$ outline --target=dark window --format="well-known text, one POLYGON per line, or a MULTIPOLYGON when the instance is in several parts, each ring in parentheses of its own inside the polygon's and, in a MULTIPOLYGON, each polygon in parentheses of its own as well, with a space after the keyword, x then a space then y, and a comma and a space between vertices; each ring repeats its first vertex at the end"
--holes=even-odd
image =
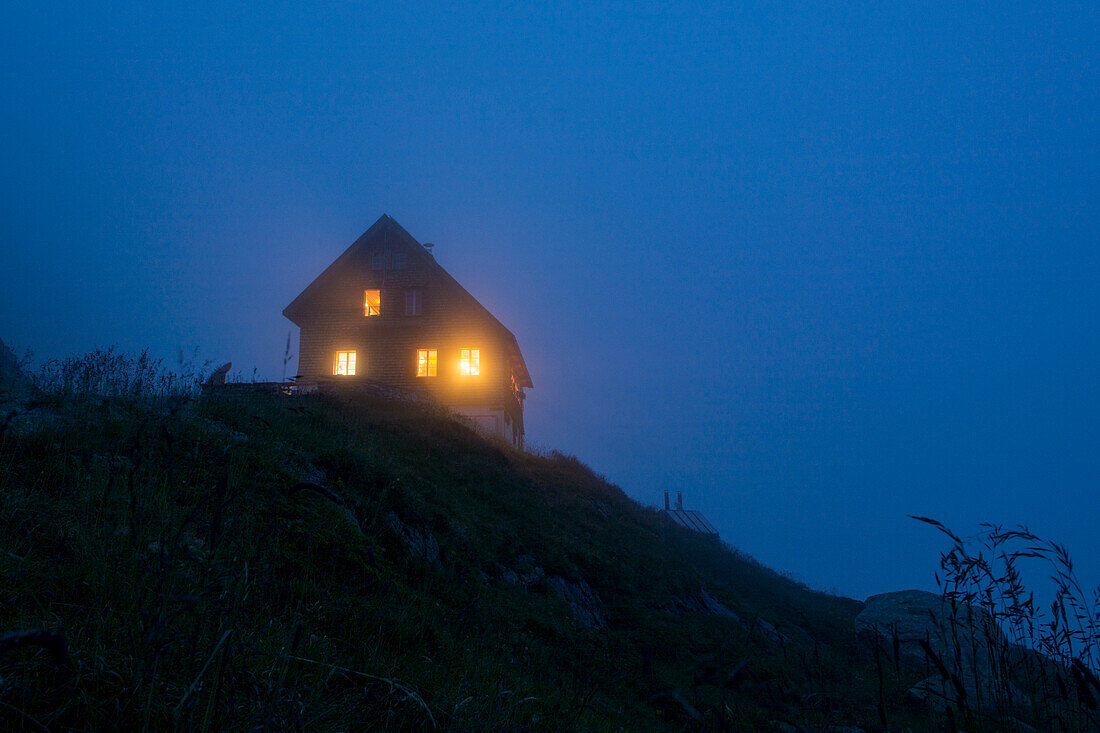
POLYGON ((405 269, 407 265, 407 256, 406 252, 400 251, 392 253, 391 265, 392 269, 398 270, 399 269, 405 269))
POLYGON ((385 269, 385 263, 386 259, 384 250, 372 254, 372 269, 377 270, 385 269))
POLYGON ((410 316, 416 316, 421 314, 422 298, 420 290, 405 290, 405 315, 410 316))

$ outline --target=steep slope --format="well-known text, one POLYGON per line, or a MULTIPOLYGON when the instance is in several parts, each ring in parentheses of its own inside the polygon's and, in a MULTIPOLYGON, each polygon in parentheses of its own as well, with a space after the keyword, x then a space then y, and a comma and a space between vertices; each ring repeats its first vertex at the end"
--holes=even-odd
POLYGON ((674 528, 570 456, 533 456, 487 441, 440 410, 361 391, 334 398, 223 391, 220 396, 165 400, 72 396, 24 408, 0 436, 0 631, 41 630, 39 637, 15 637, 0 654, 0 728, 80 728, 514 730, 772 729, 783 722, 825 731, 836 724, 874 727, 914 715, 893 703, 914 679, 877 665, 854 643, 853 621, 862 603, 810 591, 714 540, 674 528))

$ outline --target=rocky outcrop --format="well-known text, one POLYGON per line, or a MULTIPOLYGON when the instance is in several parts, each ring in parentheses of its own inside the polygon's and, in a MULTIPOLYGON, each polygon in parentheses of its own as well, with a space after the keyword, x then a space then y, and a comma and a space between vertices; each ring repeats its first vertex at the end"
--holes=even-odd
POLYGON ((988 674, 988 668, 985 675, 968 670, 945 677, 941 674, 932 675, 922 680, 907 691, 907 697, 914 702, 924 704, 941 711, 951 708, 958 709, 964 706, 974 710, 1025 707, 1031 703, 1025 694, 1014 685, 996 676, 988 674))
POLYGON ((511 584, 520 585, 525 589, 529 589, 540 586, 545 583, 547 575, 537 563, 534 557, 524 554, 516 556, 512 561, 510 568, 499 564, 498 568, 501 577, 504 581, 511 584))
POLYGON ((508 583, 521 586, 526 590, 551 590, 569 605, 574 615, 581 624, 593 629, 602 629, 606 624, 599 598, 583 578, 573 580, 560 576, 547 574, 531 555, 522 554, 516 556, 511 563, 511 568, 501 565, 497 567, 501 579, 508 583))
POLYGON ((786 637, 770 622, 763 618, 757 618, 756 627, 757 631, 768 640, 774 643, 782 643, 786 641, 786 637))
POLYGON ((704 589, 700 589, 699 601, 706 612, 729 619, 738 623, 742 622, 740 617, 733 611, 724 604, 712 596, 704 589))
POLYGON ((551 588, 564 600, 568 603, 574 615, 580 623, 590 628, 597 629, 603 628, 606 622, 600 609, 600 601, 584 579, 573 581, 557 576, 549 576, 548 581, 551 588))
POLYGON ((692 612, 724 617, 738 624, 744 625, 738 614, 705 590, 701 588, 697 595, 682 597, 674 596, 672 600, 676 606, 673 612, 678 615, 683 612, 692 612))
POLYGON ((439 545, 430 532, 422 532, 414 527, 403 522, 395 512, 390 511, 387 516, 387 522, 392 531, 400 537, 408 550, 410 556, 436 567, 441 565, 439 545))
POLYGON ((881 594, 868 598, 864 609, 855 619, 855 630, 862 643, 892 661, 913 666, 927 666, 937 672, 913 687, 908 693, 911 699, 942 709, 964 705, 974 708, 1021 704, 1022 694, 1003 678, 994 661, 1012 647, 991 615, 984 610, 946 599, 937 594, 915 589, 881 594))
POLYGON ((917 590, 906 590, 870 596, 865 603, 865 607, 855 620, 855 631, 867 646, 877 642, 891 655, 897 650, 901 662, 924 664, 926 653, 922 643, 928 645, 940 659, 947 663, 967 661, 974 656, 984 657, 988 643, 1002 647, 1007 640, 985 610, 950 602, 938 594, 917 590))
MULTIPOLYGON (((788 637, 777 628, 773 623, 762 617, 757 617, 752 624, 746 624, 738 614, 705 590, 701 588, 698 595, 683 597, 673 597, 676 608, 673 612, 678 614, 682 612, 695 612, 725 618, 744 628, 750 628, 763 639, 774 644, 782 644, 788 642, 788 637)), ((809 636, 802 632, 808 640, 809 636)))

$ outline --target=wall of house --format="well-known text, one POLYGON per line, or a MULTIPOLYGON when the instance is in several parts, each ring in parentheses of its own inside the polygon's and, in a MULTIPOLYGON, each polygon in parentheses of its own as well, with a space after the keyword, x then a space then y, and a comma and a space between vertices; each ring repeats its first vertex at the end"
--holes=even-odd
POLYGON ((524 438, 522 421, 516 422, 511 412, 499 406, 460 406, 453 409, 473 426, 484 433, 502 438, 518 448, 524 448, 524 438))
POLYGON ((300 327, 298 375, 305 381, 334 378, 334 361, 337 351, 356 351, 356 375, 338 378, 344 381, 373 380, 409 389, 425 389, 448 406, 503 410, 507 415, 506 438, 510 436, 515 425, 522 436, 522 407, 512 391, 510 365, 502 331, 463 290, 436 270, 427 253, 380 242, 363 248, 328 279, 313 300, 296 316, 300 327), (417 377, 417 349, 436 349, 438 357, 436 377, 417 377), (480 376, 463 376, 459 370, 460 349, 480 349, 480 376), (381 315, 368 317, 364 313, 364 293, 368 288, 381 290, 381 315), (421 291, 421 315, 405 315, 405 293, 413 289, 421 291), (390 268, 393 251, 406 251, 407 265, 403 270, 390 268), (386 253, 388 269, 378 270, 372 267, 374 255, 382 250, 386 253))

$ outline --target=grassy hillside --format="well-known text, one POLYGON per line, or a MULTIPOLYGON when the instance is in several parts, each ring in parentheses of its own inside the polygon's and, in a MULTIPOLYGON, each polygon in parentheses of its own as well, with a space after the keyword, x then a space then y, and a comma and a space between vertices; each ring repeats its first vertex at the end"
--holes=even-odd
POLYGON ((63 729, 482 730, 811 729, 848 726, 924 729, 899 701, 918 676, 883 667, 856 646, 852 625, 861 603, 808 590, 716 541, 674 528, 568 455, 527 455, 486 440, 437 409, 363 393, 305 398, 243 392, 201 397, 93 396, 69 390, 10 420, 0 438, 0 632, 43 630, 0 654, 0 729, 63 729))

